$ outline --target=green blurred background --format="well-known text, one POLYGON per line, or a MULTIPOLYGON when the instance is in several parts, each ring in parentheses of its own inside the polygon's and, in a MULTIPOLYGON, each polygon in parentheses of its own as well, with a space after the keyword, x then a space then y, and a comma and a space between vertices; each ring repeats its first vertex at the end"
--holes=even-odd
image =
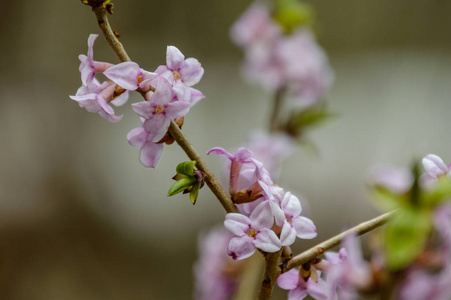
MULTIPOLYGON (((195 208, 184 196, 166 197, 177 163, 187 158, 176 145, 166 148, 157 169, 145 169, 138 161, 138 149, 129 146, 125 137, 128 131, 140 124, 129 106, 116 110, 126 115, 120 123, 112 124, 79 108, 67 95, 73 95, 81 84, 77 56, 87 51, 87 39, 90 33, 100 33, 90 8, 77 1, 25 1, 0 0, 0 139, 0 299, 191 299, 193 283, 192 264, 196 259, 197 235, 200 230, 223 221, 224 212, 209 190, 202 190, 195 208)), ((318 228, 319 236, 315 241, 298 241, 294 250, 299 251, 337 233, 343 228, 365 220, 380 213, 369 203, 364 184, 366 172, 371 165, 384 162, 405 166, 429 153, 434 153, 451 163, 451 139, 449 135, 451 104, 451 2, 443 0, 350 0, 334 1, 318 0, 309 2, 317 9, 317 29, 320 43, 325 47, 336 74, 336 82, 328 97, 332 110, 340 114, 340 118, 309 134, 319 150, 318 156, 302 148, 285 163, 280 185, 309 200, 311 216, 318 228)), ((161 1, 115 0, 115 14, 109 19, 132 59, 149 71, 165 63, 166 45, 175 45, 188 57, 198 57, 205 69, 204 79, 197 87, 208 97, 190 111, 183 130, 201 154, 216 145, 230 149, 243 143, 249 130, 267 127, 271 97, 257 86, 246 84, 240 74, 241 52, 229 41, 229 27, 251 2, 235 0, 169 0, 161 1)), ((98 38, 94 51, 95 60, 117 62, 116 58, 103 39, 98 38)), ((207 157, 207 162, 220 175, 221 158, 207 157)), ((279 291, 274 299, 285 298, 285 293, 279 291)), ((130 101, 141 101, 136 94, 130 101)))

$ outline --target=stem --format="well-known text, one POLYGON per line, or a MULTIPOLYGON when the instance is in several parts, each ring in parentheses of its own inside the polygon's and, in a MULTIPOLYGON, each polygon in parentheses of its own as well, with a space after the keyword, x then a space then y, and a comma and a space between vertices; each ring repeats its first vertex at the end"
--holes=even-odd
POLYGON ((94 12, 97 18, 98 24, 104 35, 108 43, 115 53, 121 62, 127 62, 131 61, 122 44, 117 38, 108 21, 106 14, 106 10, 102 5, 97 7, 93 8, 93 12, 94 12))
MULTIPOLYGON (((171 135, 185 152, 190 159, 197 161, 196 167, 205 174, 205 180, 208 186, 218 199, 224 208, 229 213, 234 212, 238 212, 234 204, 228 195, 215 176, 180 129, 172 119, 169 129, 171 135)), ((102 31, 108 43, 122 62, 131 61, 123 46, 114 33, 108 21, 106 14, 106 9, 102 6, 100 6, 92 9, 97 17, 98 24, 102 31)))
POLYGON ((270 132, 274 132, 277 128, 277 119, 280 113, 280 112, 282 105, 283 98, 285 91, 285 87, 282 86, 277 89, 274 98, 273 108, 271 113, 270 124, 270 132))
POLYGON ((282 249, 274 253, 267 253, 265 259, 265 270, 260 288, 258 293, 257 300, 266 300, 270 299, 277 279, 281 272, 281 270, 279 266, 281 257, 282 249))
POLYGON ((290 260, 285 268, 283 268, 282 273, 308 262, 313 259, 322 254, 327 250, 336 246, 340 244, 343 239, 349 235, 354 233, 360 236, 377 228, 383 225, 394 215, 396 211, 391 211, 368 221, 362 223, 331 238, 313 247, 294 257, 290 260))
POLYGON ((181 130, 175 123, 172 119, 169 129, 171 135, 185 152, 190 159, 196 161, 196 167, 205 174, 205 181, 211 190, 215 195, 218 199, 224 208, 228 213, 234 212, 238 212, 234 204, 228 195, 215 176, 188 140, 181 130))

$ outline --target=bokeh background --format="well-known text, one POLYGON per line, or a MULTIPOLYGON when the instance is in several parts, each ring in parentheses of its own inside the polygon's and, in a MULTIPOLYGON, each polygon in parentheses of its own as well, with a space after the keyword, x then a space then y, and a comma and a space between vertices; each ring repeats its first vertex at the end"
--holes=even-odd
MULTIPOLYGON (((88 34, 99 32, 94 16, 80 1, 29 1, 0 0, 0 286, 0 299, 191 299, 193 287, 192 263, 196 260, 198 232, 223 221, 224 212, 209 190, 204 188, 194 208, 186 196, 165 197, 177 164, 187 158, 176 145, 166 148, 157 169, 145 169, 138 161, 138 149, 129 146, 125 137, 128 131, 140 124, 129 106, 117 110, 126 115, 121 122, 113 124, 85 111, 69 98, 81 84, 77 56, 86 52, 88 34)), ((280 185, 309 200, 310 216, 318 227, 319 237, 313 241, 298 241, 295 250, 300 251, 339 232, 344 228, 379 214, 368 200, 365 184, 365 174, 372 165, 382 163, 407 166, 428 153, 434 153, 451 163, 450 115, 451 111, 451 2, 444 0, 345 0, 339 1, 311 0, 317 11, 319 41, 326 50, 336 74, 336 81, 328 97, 331 108, 341 117, 309 134, 319 150, 318 155, 302 148, 284 164, 280 185)), ((165 62, 166 45, 176 45, 188 57, 193 56, 201 60, 206 72, 198 87, 208 97, 190 111, 183 130, 201 154, 216 145, 231 149, 243 143, 250 130, 267 127, 271 97, 260 88, 246 83, 240 75, 239 64, 243 54, 229 40, 229 27, 251 2, 247 0, 169 0, 161 1, 115 0, 115 13, 110 19, 131 57, 145 69, 152 70, 165 62)), ((99 37, 94 50, 96 60, 118 62, 103 39, 99 37)), ((219 175, 222 161, 216 157, 206 157, 207 161, 219 175)), ((283 299, 286 293, 277 291, 274 299, 283 299)), ((137 95, 132 95, 131 101, 141 101, 137 95)))

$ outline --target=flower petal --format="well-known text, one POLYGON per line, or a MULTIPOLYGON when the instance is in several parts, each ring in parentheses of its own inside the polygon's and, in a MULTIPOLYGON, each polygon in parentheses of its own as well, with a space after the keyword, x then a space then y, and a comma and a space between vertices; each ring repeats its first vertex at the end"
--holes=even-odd
POLYGON ((271 230, 266 228, 262 228, 256 236, 254 241, 254 245, 258 248, 264 251, 269 252, 275 252, 281 249, 281 243, 279 239, 275 233, 271 230))
POLYGON ((291 245, 295 242, 296 236, 296 232, 286 220, 282 228, 282 230, 280 236, 281 245, 283 246, 287 246, 291 245))
POLYGON ((281 206, 283 211, 287 216, 291 217, 295 217, 300 215, 302 211, 301 203, 297 197, 291 194, 291 192, 286 192, 281 202, 281 206))
POLYGON ((148 167, 155 168, 160 158, 163 151, 163 144, 157 144, 152 142, 148 142, 141 148, 140 155, 140 161, 144 166, 148 167))
POLYGON ((185 116, 189 111, 190 107, 190 103, 188 102, 180 101, 177 101, 170 103, 166 109, 165 108, 166 114, 166 115, 169 119, 173 119, 185 116))
POLYGON ((172 100, 174 96, 174 91, 173 93, 172 85, 169 81, 162 77, 158 77, 157 80, 157 84, 156 89, 154 93, 150 99, 150 102, 155 105, 159 105, 162 106, 170 103, 172 100))
POLYGON ((297 288, 299 280, 299 271, 296 269, 292 269, 287 272, 280 275, 277 280, 277 283, 280 288, 287 290, 292 290, 296 288, 297 288))
POLYGON ((446 174, 448 170, 447 166, 445 164, 441 158, 436 155, 432 154, 429 154, 423 158, 422 162, 423 166, 427 173, 433 177, 437 178, 439 175, 446 174))
POLYGON ((111 103, 116 106, 121 106, 125 104, 128 100, 129 95, 129 91, 127 89, 126 91, 110 102, 111 103))
POLYGON ((228 213, 225 218, 224 225, 226 229, 236 236, 243 236, 250 227, 251 223, 248 217, 238 213, 228 213))
POLYGON ((201 92, 198 90, 193 88, 189 88, 191 93, 191 106, 195 105, 198 102, 202 99, 205 98, 205 95, 201 92))
POLYGON ((179 49, 174 46, 167 46, 166 62, 169 69, 176 71, 180 70, 181 65, 185 58, 184 56, 179 49))
POLYGON ((204 70, 200 63, 197 59, 193 58, 189 58, 185 60, 185 61, 181 63, 180 69, 180 73, 182 81, 188 86, 192 86, 198 83, 201 79, 204 73, 204 70))
POLYGON ((246 235, 245 235, 241 237, 233 237, 230 241, 228 247, 228 255, 232 257, 235 260, 241 260, 250 257, 256 250, 256 248, 253 243, 252 244, 253 239, 246 235))
POLYGON ((295 230, 296 230, 297 236, 298 237, 302 239, 312 239, 316 237, 317 235, 317 231, 315 226, 313 222, 309 219, 305 217, 299 216, 297 217, 292 219, 292 224, 295 230))
POLYGON ((144 129, 148 132, 149 136, 148 137, 151 141, 157 142, 163 138, 163 137, 166 133, 170 124, 170 118, 167 118, 165 115, 161 114, 155 114, 150 118, 145 121, 143 125, 144 129))
POLYGON ((145 131, 143 127, 138 127, 133 129, 127 134, 127 138, 128 140, 130 145, 134 147, 141 147, 146 143, 147 135, 148 135, 146 131, 145 131))
POLYGON ((143 119, 148 119, 152 117, 155 110, 154 106, 149 102, 147 101, 140 101, 142 102, 134 103, 132 104, 132 108, 138 116, 145 118, 143 119))
POLYGON ((138 76, 141 74, 141 70, 138 64, 134 62, 123 62, 112 67, 106 70, 103 74, 108 78, 120 86, 125 89, 132 90, 136 90, 139 84, 138 80, 138 76))
POLYGON ((258 205, 252 212, 249 218, 252 224, 252 227, 258 230, 262 228, 270 228, 272 227, 274 223, 274 219, 273 212, 272 212, 270 200, 266 200, 258 205))
MULTIPOLYGON (((220 147, 213 147, 215 148, 211 148, 207 153, 208 156, 211 153, 221 156, 227 157, 228 159, 233 160, 234 158, 234 156, 230 153, 228 152, 224 149, 220 147)), ((71 98, 73 97, 72 95, 71 98)))

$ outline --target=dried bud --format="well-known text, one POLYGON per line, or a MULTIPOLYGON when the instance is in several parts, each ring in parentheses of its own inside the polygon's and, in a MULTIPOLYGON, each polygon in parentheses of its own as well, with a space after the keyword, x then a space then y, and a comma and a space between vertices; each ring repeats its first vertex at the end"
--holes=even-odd
POLYGON ((82 3, 86 5, 88 5, 92 7, 98 7, 103 5, 105 7, 109 5, 113 6, 110 4, 110 0, 81 0, 82 3))

